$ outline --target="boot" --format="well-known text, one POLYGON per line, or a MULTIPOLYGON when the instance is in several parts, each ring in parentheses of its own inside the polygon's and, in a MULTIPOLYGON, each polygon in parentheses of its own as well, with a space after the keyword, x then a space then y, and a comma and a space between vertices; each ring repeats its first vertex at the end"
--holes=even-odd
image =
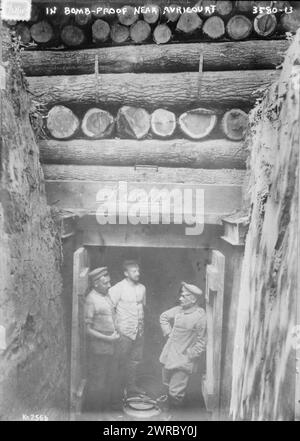
POLYGON ((183 401, 180 399, 173 397, 172 398, 169 394, 168 399, 168 403, 169 409, 181 409, 183 406, 183 401))

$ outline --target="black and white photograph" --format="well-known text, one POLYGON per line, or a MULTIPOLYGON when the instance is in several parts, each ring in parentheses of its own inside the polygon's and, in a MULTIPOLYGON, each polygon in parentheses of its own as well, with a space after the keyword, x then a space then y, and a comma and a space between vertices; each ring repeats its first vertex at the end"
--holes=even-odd
POLYGON ((300 421, 300 275, 299 266, 300 30, 300 1, 124 0, 0 0, 0 357, 0 421, 50 421, 93 422, 104 423, 102 435, 137 436, 139 426, 148 430, 147 435, 200 436, 194 423, 215 422, 300 421), (126 433, 128 423, 137 425, 126 433))

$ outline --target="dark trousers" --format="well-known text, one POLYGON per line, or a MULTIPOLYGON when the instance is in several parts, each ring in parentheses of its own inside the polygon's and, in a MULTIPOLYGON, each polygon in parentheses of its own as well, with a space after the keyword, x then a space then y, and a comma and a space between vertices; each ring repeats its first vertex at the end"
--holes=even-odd
POLYGON ((136 378, 137 368, 142 359, 143 354, 143 350, 144 340, 143 336, 137 335, 136 339, 132 340, 122 334, 117 342, 116 347, 117 368, 116 369, 116 381, 114 385, 115 391, 114 396, 118 395, 119 398, 123 396, 125 387, 127 391, 133 390, 136 386, 136 378))
POLYGON ((87 384, 84 397, 83 408, 84 411, 101 411, 110 407, 110 405, 114 399, 113 394, 113 389, 114 373, 113 369, 115 364, 113 355, 109 354, 97 354, 90 352, 88 357, 87 372, 87 384))
POLYGON ((171 370, 163 368, 162 373, 163 384, 168 387, 168 394, 175 402, 179 403, 183 401, 186 391, 191 374, 181 370, 171 370))

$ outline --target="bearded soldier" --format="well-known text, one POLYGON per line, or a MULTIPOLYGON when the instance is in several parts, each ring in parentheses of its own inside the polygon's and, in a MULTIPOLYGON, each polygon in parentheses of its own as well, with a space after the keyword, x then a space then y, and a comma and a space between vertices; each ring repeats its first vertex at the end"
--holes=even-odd
POLYGON ((145 286, 140 283, 140 271, 139 264, 133 260, 128 260, 123 263, 124 274, 125 278, 110 289, 110 296, 116 312, 116 323, 117 329, 120 334, 120 338, 117 344, 119 370, 118 379, 120 383, 119 391, 126 389, 127 394, 132 395, 145 392, 136 385, 136 379, 137 365, 142 361, 144 338, 144 309, 146 301, 146 291, 145 286))

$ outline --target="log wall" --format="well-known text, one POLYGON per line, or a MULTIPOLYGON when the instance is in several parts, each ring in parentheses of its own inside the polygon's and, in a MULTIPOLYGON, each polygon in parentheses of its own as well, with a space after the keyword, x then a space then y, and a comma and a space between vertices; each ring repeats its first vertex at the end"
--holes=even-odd
MULTIPOLYGON (((201 10, 202 6, 200 2, 198 15, 190 10, 190 14, 184 14, 187 8, 194 6, 187 2, 177 2, 181 8, 181 13, 177 16, 178 23, 167 20, 167 14, 161 13, 158 21, 150 24, 142 20, 147 19, 142 12, 135 12, 134 20, 124 21, 126 25, 133 24, 138 19, 140 19, 139 25, 143 24, 149 28, 149 36, 145 41, 154 43, 156 39, 153 35, 157 25, 162 24, 169 27, 169 35, 175 42, 182 41, 187 37, 192 41, 206 40, 225 39, 242 40, 246 38, 263 38, 265 33, 259 32, 257 26, 252 26, 256 21, 257 13, 262 11, 266 13, 267 9, 261 9, 256 13, 249 11, 241 11, 235 7, 235 2, 232 2, 233 8, 229 14, 223 12, 220 6, 206 14, 201 10), (244 35, 239 31, 233 34, 230 24, 235 17, 240 17, 249 23, 249 31, 244 35), (211 28, 213 32, 207 32, 208 23, 211 19, 211 15, 215 16, 217 21, 221 23, 222 33, 214 32, 215 23, 211 28), (192 33, 191 24, 195 20, 197 24, 196 29, 192 33), (182 26, 185 15, 190 15, 190 19, 182 26)), ((55 16, 48 15, 45 7, 50 5, 40 5, 39 23, 35 20, 29 23, 28 30, 20 33, 25 46, 38 44, 39 48, 54 47, 61 49, 63 44, 67 47, 88 47, 110 43, 114 41, 114 33, 109 30, 115 21, 123 22, 122 15, 107 13, 97 15, 94 2, 77 4, 77 9, 81 7, 89 8, 93 13, 89 15, 88 23, 78 19, 78 15, 73 14, 65 15, 64 10, 67 4, 63 6, 56 4, 58 9, 55 16), (107 29, 101 38, 95 38, 94 24, 100 19, 107 29), (40 38, 40 31, 36 32, 42 22, 42 27, 49 27, 48 38, 40 38), (30 27, 33 23, 34 28, 30 27)), ((272 15, 275 27, 274 33, 276 38, 283 38, 286 31, 295 32, 300 23, 300 13, 291 20, 289 15, 283 9, 279 9, 272 15)), ((140 39, 133 38, 133 29, 132 27, 125 42, 121 38, 121 44, 139 43, 140 39)), ((111 2, 107 4, 112 8, 119 8, 130 5, 119 2, 111 2)), ((164 6, 171 7, 170 3, 153 2, 164 12, 164 6)), ((145 6, 135 2, 133 7, 145 6)), ((168 38, 162 42, 169 42, 168 38)), ((275 1, 272 6, 276 8, 275 1)), ((100 3, 96 7, 104 5, 100 3)), ((118 40, 115 44, 120 44, 118 40)), ((76 5, 72 3, 71 7, 76 5)))

